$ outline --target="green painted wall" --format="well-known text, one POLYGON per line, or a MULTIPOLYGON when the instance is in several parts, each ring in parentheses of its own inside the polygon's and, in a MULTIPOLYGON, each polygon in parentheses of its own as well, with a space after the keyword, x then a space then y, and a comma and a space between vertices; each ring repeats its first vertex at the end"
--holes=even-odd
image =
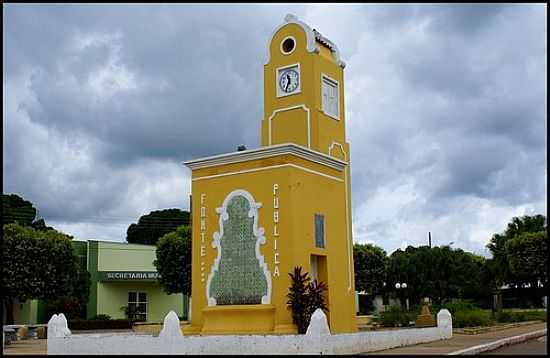
POLYGON ((86 241, 82 241, 73 240, 72 245, 76 254, 78 257, 79 269, 82 270, 87 270, 87 247, 88 245, 86 241))
POLYGON ((14 324, 37 324, 38 300, 28 300, 23 303, 14 303, 14 324))
POLYGON ((175 294, 169 295, 165 293, 157 282, 98 282, 97 299, 98 313, 107 314, 113 319, 120 318, 125 318, 124 311, 120 308, 128 305, 128 292, 132 291, 147 292, 148 310, 147 320, 150 322, 162 322, 165 316, 170 310, 174 310, 179 316, 183 315, 183 294, 175 294))
POLYGON ((151 245, 130 244, 120 243, 98 242, 99 248, 98 267, 98 271, 157 271, 152 262, 156 259, 156 247, 151 245))
POLYGON ((90 274, 91 283, 90 286, 90 294, 88 302, 86 311, 86 315, 88 319, 97 315, 97 298, 98 276, 98 254, 99 256, 98 245, 99 243, 96 241, 88 241, 87 244, 88 255, 87 258, 87 269, 90 274))
MULTIPOLYGON (((79 258, 80 269, 88 270, 91 278, 90 295, 87 307, 87 319, 100 314, 107 314, 114 318, 125 318, 124 311, 119 308, 128 305, 127 296, 129 291, 146 292, 148 297, 148 322, 162 322, 165 316, 170 310, 174 310, 181 317, 188 310, 187 301, 184 307, 184 296, 180 294, 166 295, 158 282, 123 281, 115 282, 100 282, 100 271, 157 271, 152 262, 156 259, 156 246, 146 245, 103 242, 99 241, 74 241, 72 243, 79 258)), ((17 324, 26 324, 45 323, 50 318, 45 316, 45 304, 36 300, 31 300, 17 306, 14 311, 17 324)))

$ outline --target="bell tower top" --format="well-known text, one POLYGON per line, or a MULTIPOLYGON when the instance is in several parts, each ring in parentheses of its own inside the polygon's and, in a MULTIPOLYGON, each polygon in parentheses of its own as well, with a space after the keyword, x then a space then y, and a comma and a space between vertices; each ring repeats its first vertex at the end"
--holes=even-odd
POLYGON ((338 145, 345 153, 345 131, 343 70, 346 64, 341 60, 339 51, 336 45, 317 31, 298 19, 295 15, 287 14, 283 23, 275 29, 268 43, 267 60, 264 66, 264 117, 262 123, 262 147, 282 143, 295 143, 314 150, 331 155, 331 146, 338 145))

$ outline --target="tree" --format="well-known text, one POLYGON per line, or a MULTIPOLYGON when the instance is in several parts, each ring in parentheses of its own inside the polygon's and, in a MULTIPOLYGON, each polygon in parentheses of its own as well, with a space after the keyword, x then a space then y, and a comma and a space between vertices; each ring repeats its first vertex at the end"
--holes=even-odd
POLYGON ((166 210, 153 211, 146 215, 141 216, 137 223, 132 223, 128 228, 126 241, 129 243, 133 243, 155 245, 160 237, 170 232, 175 231, 180 225, 189 225, 189 212, 178 209, 164 209, 166 210))
POLYGON ((62 311, 69 320, 78 319, 86 319, 86 306, 88 302, 91 282, 91 274, 84 268, 79 271, 72 282, 70 291, 65 294, 46 301, 46 316, 49 317, 62 311))
POLYGON ((2 246, 3 262, 2 268, 3 286, 3 297, 6 310, 8 323, 13 323, 13 303, 15 299, 21 302, 31 299, 38 299, 47 300, 68 294, 72 289, 72 285, 78 269, 77 257, 73 249, 70 238, 66 235, 55 230, 42 231, 20 225, 17 222, 3 226, 4 234, 2 246))
POLYGON ((547 230, 536 232, 529 232, 516 235, 513 239, 507 241, 505 245, 506 255, 510 271, 518 280, 531 283, 531 287, 538 287, 538 281, 541 281, 544 286, 546 286, 547 280, 547 263, 548 247, 547 230))
POLYGON ((32 203, 22 198, 16 194, 3 194, 2 199, 2 214, 3 218, 2 220, 4 225, 16 222, 23 226, 30 226, 35 219, 37 210, 33 207, 32 203))
POLYGON ((458 249, 452 249, 448 246, 436 247, 421 246, 416 248, 409 245, 405 251, 397 250, 390 255, 387 273, 387 289, 400 295, 402 302, 406 296, 413 302, 419 302, 424 297, 431 297, 435 303, 439 304, 453 298, 476 298, 480 295, 487 295, 489 291, 483 289, 481 282, 482 274, 486 263, 483 257, 458 249), (407 289, 394 289, 396 283, 403 283, 407 283, 407 289))
POLYGON ((382 248, 369 244, 354 244, 354 260, 355 282, 355 287, 357 291, 365 291, 372 295, 375 295, 380 292, 386 279, 386 268, 388 259, 387 258, 386 253, 382 248))
POLYGON ((2 210, 3 218, 3 225, 14 223, 18 223, 23 226, 30 226, 38 230, 55 230, 53 227, 47 226, 43 218, 37 219, 37 215, 38 211, 31 202, 24 199, 16 194, 3 194, 3 206, 2 210))
POLYGON ((510 223, 508 223, 504 233, 494 234, 487 246, 493 255, 493 263, 496 268, 495 272, 498 286, 505 284, 520 285, 523 283, 522 278, 514 274, 511 270, 506 249, 506 243, 515 237, 527 233, 532 233, 546 231, 546 216, 540 215, 517 217, 513 217, 510 223))
POLYGON ((183 293, 189 296, 191 289, 191 241, 191 226, 182 225, 177 228, 176 231, 166 234, 157 241, 156 258, 153 263, 160 275, 159 281, 164 290, 169 294, 176 293, 183 293))

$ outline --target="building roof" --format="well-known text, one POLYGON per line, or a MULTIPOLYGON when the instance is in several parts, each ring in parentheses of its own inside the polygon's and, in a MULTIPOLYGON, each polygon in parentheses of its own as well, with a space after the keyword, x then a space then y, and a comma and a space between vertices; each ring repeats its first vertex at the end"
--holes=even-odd
POLYGON ((347 162, 327 155, 303 146, 292 143, 285 143, 283 144, 271 145, 249 150, 233 152, 219 155, 201 158, 183 162, 183 164, 193 170, 225 164, 235 163, 259 159, 288 154, 294 155, 329 167, 341 171, 345 169, 347 162))

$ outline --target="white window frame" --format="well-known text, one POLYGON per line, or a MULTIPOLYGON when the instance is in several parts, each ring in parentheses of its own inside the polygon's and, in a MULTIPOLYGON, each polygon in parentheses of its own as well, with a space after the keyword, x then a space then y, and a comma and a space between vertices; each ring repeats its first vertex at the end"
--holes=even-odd
POLYGON ((292 64, 276 68, 275 70, 275 74, 276 82, 275 80, 276 92, 276 97, 279 98, 297 94, 301 93, 301 88, 302 80, 300 67, 300 63, 296 63, 292 64), (279 84, 279 76, 282 71, 286 69, 293 68, 295 67, 297 68, 299 83, 298 81, 298 86, 296 90, 290 93, 286 93, 280 89, 279 84))
POLYGON ((324 114, 336 120, 340 120, 340 85, 338 81, 331 77, 323 73, 321 73, 321 84, 320 88, 321 104, 321 109, 324 114), (332 114, 325 111, 325 103, 323 97, 323 90, 325 81, 326 81, 336 86, 336 117, 332 114))
MULTIPOLYGON (((148 319, 148 297, 147 292, 143 291, 128 291, 128 297, 130 293, 135 293, 136 296, 136 300, 134 302, 130 302, 129 297, 128 298, 128 309, 130 308, 130 304, 135 304, 137 308, 138 304, 145 304, 145 321, 149 320, 148 319), (143 302, 139 300, 139 295, 141 294, 145 294, 145 301, 143 302)), ((141 316, 144 313, 140 313, 141 316)))

